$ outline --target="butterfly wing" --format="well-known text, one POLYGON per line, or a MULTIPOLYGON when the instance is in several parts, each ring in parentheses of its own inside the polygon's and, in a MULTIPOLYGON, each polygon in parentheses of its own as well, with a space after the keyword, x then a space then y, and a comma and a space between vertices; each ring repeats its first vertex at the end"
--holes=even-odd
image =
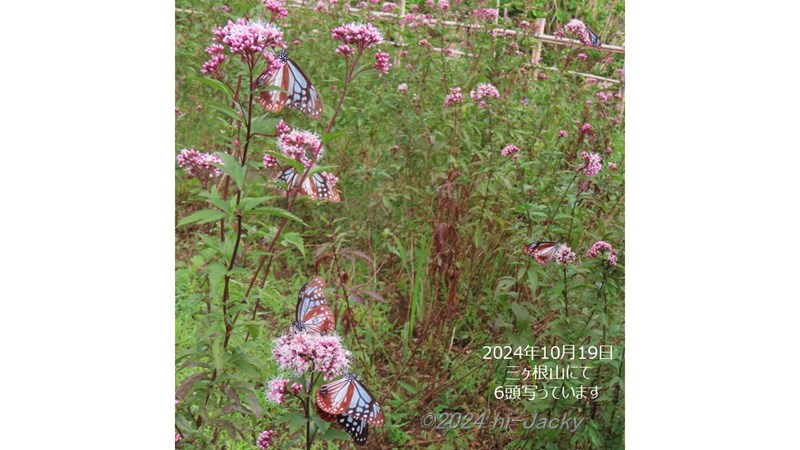
POLYGON ((369 427, 366 421, 355 419, 354 417, 345 415, 338 415, 336 419, 339 425, 347 432, 351 435, 356 445, 362 445, 366 443, 368 435, 369 427))
POLYGON ((270 86, 276 87, 283 90, 268 90, 259 94, 257 101, 267 111, 275 113, 280 112, 287 103, 288 91, 290 80, 290 71, 287 63, 280 67, 268 80, 263 73, 257 81, 257 87, 270 86))
POLYGON ((329 414, 338 415, 344 413, 350 403, 354 391, 354 387, 350 380, 350 377, 345 377, 338 380, 322 385, 317 391, 315 398, 316 404, 318 408, 329 414))
POLYGON ((525 246, 522 251, 527 255, 533 257, 539 264, 546 264, 550 262, 555 255, 558 245, 556 242, 536 242, 525 246))
POLYGON ((318 414, 324 421, 328 422, 332 422, 336 421, 338 416, 336 415, 330 414, 321 409, 318 404, 315 403, 315 407, 318 414))
POLYGON ((296 323, 302 324, 297 326, 300 330, 316 334, 320 334, 333 332, 335 327, 335 323, 331 309, 327 306, 327 302, 324 293, 325 282, 321 277, 317 276, 303 286, 299 293, 296 308, 296 323))
MULTIPOLYGON (((340 202, 340 195, 338 189, 333 185, 320 173, 316 173, 306 176, 299 188, 299 193, 315 200, 322 200, 336 202, 340 202)), ((289 189, 294 188, 302 175, 297 172, 291 166, 279 172, 275 180, 280 180, 285 182, 289 189)))
POLYGON ((287 59, 287 63, 283 66, 287 68, 288 76, 288 80, 286 86, 287 95, 285 99, 286 106, 298 110, 312 118, 316 119, 320 119, 322 115, 322 101, 321 97, 309 79, 300 67, 290 59, 287 59))
POLYGON ((354 388, 347 408, 345 414, 359 420, 363 420, 374 426, 382 426, 385 421, 385 416, 376 399, 369 391, 366 387, 357 380, 352 380, 354 388))
POLYGON ((320 173, 315 173, 309 177, 312 179, 310 183, 317 199, 330 201, 333 202, 340 202, 340 196, 338 191, 335 186, 330 184, 326 178, 320 173))
POLYGON ((592 46, 596 47, 600 47, 601 46, 601 42, 599 37, 592 29, 587 26, 586 25, 585 29, 592 46))

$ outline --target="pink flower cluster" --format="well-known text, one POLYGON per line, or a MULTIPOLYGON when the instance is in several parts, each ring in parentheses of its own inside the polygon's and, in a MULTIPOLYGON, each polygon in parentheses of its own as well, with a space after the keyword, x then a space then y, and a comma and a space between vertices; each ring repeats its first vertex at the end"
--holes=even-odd
POLYGON ((343 45, 339 45, 335 51, 336 54, 342 55, 345 59, 349 59, 349 58, 354 52, 352 48, 350 46, 346 44, 341 44, 343 45))
POLYGON ((559 138, 562 138, 567 136, 567 131, 562 129, 563 130, 559 130, 558 135, 559 138))
POLYGON ((287 392, 286 388, 289 382, 289 379, 274 379, 269 382, 267 391, 266 396, 268 400, 274 403, 281 404, 284 400, 284 396, 287 392))
POLYGON ((320 174, 328 183, 331 187, 335 186, 338 183, 339 179, 333 174, 329 172, 321 172, 320 174))
POLYGON ((596 153, 588 153, 584 151, 580 154, 584 162, 583 170, 585 175, 592 177, 598 174, 602 168, 602 161, 600 155, 596 153))
POLYGON ((617 170, 618 166, 614 163, 612 162, 608 164, 609 169, 612 171, 613 171, 617 170))
POLYGON ((273 430, 267 430, 260 433, 257 442, 257 447, 261 450, 268 450, 272 444, 272 438, 274 433, 273 430))
POLYGON ((565 245, 560 245, 556 250, 554 257, 557 264, 564 265, 574 263, 577 259, 576 255, 569 246, 565 245))
POLYGON ((247 19, 240 18, 235 22, 229 21, 225 27, 220 27, 213 31, 214 36, 213 41, 228 45, 231 53, 243 56, 252 56, 259 53, 264 54, 271 53, 271 49, 285 46, 282 40, 283 34, 278 28, 271 24, 258 20, 251 21, 247 19))
POLYGON ((270 11, 272 15, 271 20, 273 21, 284 18, 288 16, 288 11, 283 5, 283 0, 263 0, 263 3, 266 10, 270 11))
POLYGON ((205 182, 211 178, 219 176, 223 173, 219 168, 212 165, 213 163, 222 164, 221 160, 217 155, 209 153, 202 153, 194 149, 182 149, 176 158, 179 166, 184 169, 189 176, 198 178, 205 182))
POLYGON ((309 131, 301 130, 294 130, 281 134, 278 138, 278 145, 279 149, 284 156, 294 159, 302 163, 306 168, 310 168, 317 161, 322 158, 324 151, 321 140, 318 135, 309 131))
POLYGON ((484 99, 485 98, 489 99, 493 98, 495 99, 499 98, 499 93, 497 89, 492 85, 488 83, 481 83, 476 90, 470 91, 470 95, 474 102, 478 102, 478 108, 484 108, 488 105, 484 99))
POLYGON ((293 371, 298 377, 308 371, 313 363, 313 370, 323 374, 324 380, 329 380, 344 373, 349 369, 351 353, 342 347, 339 337, 334 335, 322 336, 313 334, 290 331, 290 333, 275 339, 272 354, 281 369, 293 371))
POLYGON ((354 45, 359 49, 359 53, 366 49, 379 44, 383 43, 383 36, 382 32, 370 23, 364 24, 353 22, 353 23, 342 25, 333 29, 331 33, 332 40, 337 40, 349 45, 354 45))
POLYGON ((403 93, 407 93, 408 91, 408 87, 407 83, 400 83, 402 84, 398 85, 398 92, 403 93))
POLYGON ((449 94, 446 95, 444 106, 447 108, 463 102, 463 95, 459 86, 455 88, 451 88, 449 94))
POLYGON ((586 27, 584 23, 580 20, 576 19, 571 19, 570 21, 564 28, 565 31, 576 36, 582 37, 586 31, 586 27))
POLYGON ((603 101, 607 101, 613 98, 614 98, 615 94, 612 92, 598 92, 597 91, 596 96, 597 97, 603 101))
POLYGON ((517 159, 519 150, 520 150, 516 145, 510 144, 505 147, 501 150, 501 154, 503 157, 507 157, 513 155, 514 158, 517 159))
POLYGON ((605 251, 609 252, 607 259, 607 263, 612 266, 617 266, 617 252, 608 242, 600 240, 594 243, 589 249, 586 253, 586 257, 590 258, 594 258, 598 256, 601 252, 605 251))
POLYGON ((207 75, 210 74, 218 74, 218 70, 221 64, 227 59, 227 55, 223 54, 224 46, 219 44, 213 44, 206 48, 204 52, 209 53, 210 59, 203 64, 200 72, 207 75))
POLYGON ((391 2, 387 2, 382 5, 382 11, 385 12, 391 12, 395 10, 397 6, 396 3, 391 2))
POLYGON ((491 8, 479 8, 472 11, 472 16, 478 19, 489 21, 493 20, 497 18, 499 14, 497 9, 491 8))
POLYGON ((448 10, 450 8, 450 4, 448 0, 439 0, 438 5, 439 9, 444 12, 448 10))
POLYGON ((175 436, 175 444, 177 444, 182 440, 182 436, 178 433, 176 433, 175 436))
POLYGON ((393 65, 389 62, 390 56, 387 52, 377 51, 375 55, 376 62, 373 66, 379 73, 379 77, 383 76, 388 74, 388 70, 393 65))

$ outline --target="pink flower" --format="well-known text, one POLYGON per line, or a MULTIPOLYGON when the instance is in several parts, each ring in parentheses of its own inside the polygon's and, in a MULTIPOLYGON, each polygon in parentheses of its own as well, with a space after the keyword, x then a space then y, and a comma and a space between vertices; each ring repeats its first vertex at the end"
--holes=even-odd
POLYGON ((584 53, 578 53, 577 56, 578 59, 581 60, 585 60, 587 59, 587 55, 584 53))
POLYGON ((355 22, 337 27, 332 30, 331 34, 332 40, 337 40, 350 45, 354 45, 358 48, 359 53, 366 49, 379 44, 383 43, 383 35, 380 30, 374 27, 371 23, 363 24, 355 22))
POLYGON ((278 146, 282 154, 303 163, 307 168, 312 166, 315 162, 321 158, 324 151, 320 137, 314 133, 303 130, 294 130, 280 135, 278 139, 278 146))
POLYGON ((321 172, 320 174, 328 183, 331 187, 335 186, 338 183, 339 179, 334 174, 327 172, 321 172))
POLYGON ((450 4, 448 0, 439 0, 438 5, 439 9, 444 12, 445 11, 446 11, 450 8, 450 4))
POLYGON ((610 55, 603 59, 603 63, 606 64, 612 64, 614 61, 614 57, 610 55))
POLYGON ((609 170, 613 171, 617 170, 618 166, 614 163, 612 162, 608 164, 609 170))
POLYGON ((592 125, 588 123, 586 123, 581 127, 581 131, 585 133, 588 132, 590 132, 592 129, 592 125))
POLYGON ((177 445, 182 440, 182 436, 178 433, 176 433, 175 436, 175 444, 177 445))
POLYGON ((503 157, 507 157, 511 155, 516 155, 519 151, 520 150, 516 145, 510 144, 505 147, 501 150, 501 154, 503 157))
POLYGON ((563 265, 572 263, 576 261, 576 255, 569 246, 564 244, 558 247, 555 253, 555 260, 557 264, 563 265))
POLYGON ((272 15, 271 20, 273 21, 279 19, 284 18, 288 15, 288 11, 283 6, 282 1, 274 0, 262 0, 266 10, 270 11, 272 15))
POLYGON ((426 0, 425 3, 427 8, 432 9, 436 6, 434 0, 426 0))
POLYGON ((398 91, 402 93, 407 93, 408 91, 408 85, 405 83, 400 83, 402 84, 398 85, 398 91))
POLYGON ((491 21, 497 18, 499 13, 497 9, 491 8, 479 8, 472 11, 472 16, 479 19, 487 21, 491 21))
POLYGON ((189 176, 197 178, 204 182, 214 177, 220 176, 223 172, 212 164, 222 164, 221 160, 217 155, 209 153, 202 153, 194 149, 182 149, 176 158, 179 166, 184 169, 189 176))
POLYGON ((543 81, 548 79, 547 73, 541 72, 538 74, 538 78, 543 81))
POLYGON ((389 62, 390 56, 387 52, 377 51, 375 56, 376 62, 373 67, 375 69, 379 72, 379 77, 383 76, 388 74, 388 70, 393 65, 389 62))
POLYGON ((607 146, 605 150, 606 155, 607 154, 611 154, 612 152, 612 148, 609 146, 607 146))
POLYGON ((588 153, 584 151, 581 154, 584 162, 584 166, 583 170, 586 175, 590 177, 596 176, 602 168, 602 164, 601 157, 596 153, 588 153))
POLYGON ((610 92, 599 92, 596 94, 596 98, 597 97, 604 101, 608 101, 614 97, 614 93, 610 92))
POLYGON ((272 438, 274 433, 272 429, 261 432, 256 443, 259 450, 268 450, 272 444, 272 438))
POLYGON ((483 83, 478 86, 476 90, 470 91, 470 95, 474 102, 479 102, 479 108, 482 108, 486 106, 486 102, 481 100, 485 99, 484 98, 488 99, 492 98, 496 99, 499 98, 499 93, 496 88, 492 85, 488 83, 483 83))
POLYGON ((314 334, 299 333, 290 330, 290 333, 275 339, 272 353, 274 358, 282 370, 290 370, 298 376, 302 375, 313 366, 313 370, 323 374, 323 379, 328 380, 347 371, 349 367, 351 353, 342 347, 339 337, 334 335, 322 336, 314 334))
POLYGON ((461 88, 458 87, 450 89, 450 93, 446 95, 444 106, 446 108, 462 103, 463 99, 463 95, 461 92, 461 88))
POLYGON ((396 3, 388 2, 387 2, 382 5, 382 11, 385 12, 391 12, 395 10, 397 6, 396 3))
POLYGON ((567 136, 567 131, 562 129, 563 130, 559 130, 558 135, 559 138, 562 138, 567 136))
POLYGON ((350 46, 346 44, 343 44, 338 46, 338 47, 335 51, 336 54, 340 54, 341 55, 346 59, 347 59, 353 54, 353 50, 350 46))
POLYGON ((608 242, 604 241, 596 241, 590 248, 586 253, 586 258, 596 258, 600 254, 605 251, 609 251, 609 255, 607 258, 607 263, 612 266, 617 266, 617 252, 608 242))
POLYGON ((291 389, 292 393, 296 395, 297 394, 302 390, 302 386, 301 385, 297 383, 294 383, 291 385, 291 389))
POLYGON ((264 167, 269 168, 275 167, 279 164, 275 156, 269 154, 265 154, 263 158, 264 167))
POLYGON ((419 47, 420 46, 425 47, 432 47, 432 44, 428 41, 429 40, 423 39, 418 42, 419 47))
POLYGON ((415 12, 419 11, 419 5, 413 4, 410 7, 410 11, 413 12, 415 12))
POLYGON ((231 10, 229 6, 225 5, 221 5, 220 7, 220 11, 228 13, 232 11, 231 10))
POLYGON ((271 402, 279 404, 283 403, 286 392, 286 388, 289 382, 289 379, 274 379, 269 382, 268 387, 266 394, 267 399, 271 402))
POLYGON ((224 50, 224 46, 219 44, 213 44, 204 50, 210 55, 210 59, 203 64, 201 69, 201 73, 206 74, 213 74, 218 75, 218 70, 221 64, 227 59, 226 55, 222 53, 224 50))
POLYGON ((409 13, 400 20, 400 25, 406 25, 410 28, 416 28, 426 26, 431 26, 437 23, 436 19, 430 14, 416 14, 412 12, 409 13))
POLYGON ((258 53, 263 54, 272 53, 272 49, 278 47, 282 48, 286 45, 282 42, 283 34, 278 28, 271 24, 258 20, 253 21, 239 18, 235 23, 230 20, 225 27, 220 27, 213 31, 214 36, 213 41, 228 45, 229 49, 232 54, 238 54, 244 57, 251 57, 258 53))
POLYGON ((282 135, 290 132, 291 128, 287 125, 283 119, 280 119, 280 120, 276 126, 275 130, 276 132, 276 136, 280 137, 282 135))
POLYGON ((565 31, 576 36, 583 37, 584 34, 586 34, 586 25, 581 21, 577 19, 572 19, 564 28, 565 31))

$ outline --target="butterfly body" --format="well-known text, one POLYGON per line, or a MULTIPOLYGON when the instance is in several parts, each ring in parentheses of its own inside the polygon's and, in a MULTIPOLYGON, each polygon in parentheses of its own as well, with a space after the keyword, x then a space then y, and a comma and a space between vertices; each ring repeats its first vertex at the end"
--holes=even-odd
MULTIPOLYGON (((315 200, 324 200, 334 202, 340 202, 340 195, 336 187, 329 182, 321 173, 317 172, 305 177, 299 187, 299 193, 315 200)), ((283 181, 288 185, 289 189, 297 187, 301 177, 302 173, 297 172, 293 167, 289 167, 280 171, 276 179, 283 181)))
POLYGON ((299 332, 304 332, 316 334, 327 334, 333 332, 335 327, 335 323, 331 309, 327 306, 327 302, 324 293, 325 283, 321 277, 317 276, 302 287, 298 295, 295 319, 292 324, 293 328, 299 332))
POLYGON ((533 258, 541 264, 547 264, 552 260, 556 253, 556 251, 561 244, 556 242, 536 241, 523 247, 523 253, 533 258))
POLYGON ((275 113, 279 112, 286 106, 299 111, 315 119, 320 119, 322 115, 322 99, 310 80, 300 67, 289 58, 285 48, 276 56, 284 65, 268 78, 263 73, 257 80, 256 87, 272 86, 282 89, 264 91, 258 96, 258 101, 267 111, 275 113))

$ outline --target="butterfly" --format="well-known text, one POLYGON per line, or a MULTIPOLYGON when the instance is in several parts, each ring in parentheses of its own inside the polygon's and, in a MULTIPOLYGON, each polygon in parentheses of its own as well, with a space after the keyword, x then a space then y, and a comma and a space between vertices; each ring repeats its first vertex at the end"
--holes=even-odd
POLYGON ((354 417, 345 415, 338 415, 336 420, 343 429, 351 435, 356 445, 362 445, 366 443, 369 430, 369 426, 367 421, 355 419, 354 417))
POLYGON ((304 72, 289 57, 285 48, 276 56, 284 65, 268 78, 264 72, 257 80, 255 87, 274 86, 283 90, 269 90, 261 93, 258 98, 258 102, 269 112, 279 112, 286 106, 299 111, 315 119, 320 119, 322 115, 322 101, 321 97, 304 72))
POLYGON ((327 306, 327 302, 324 294, 325 282, 321 277, 317 276, 302 287, 299 292, 296 308, 296 320, 291 324, 298 332, 306 332, 316 334, 326 334, 334 331, 335 323, 331 309, 327 306))
POLYGON ((584 39, 590 41, 591 45, 595 47, 599 47, 601 46, 601 42, 599 37, 592 29, 587 26, 585 26, 585 30, 586 36, 589 39, 584 39))
MULTIPOLYGON (((318 172, 306 176, 299 188, 299 193, 307 196, 315 200, 324 200, 334 202, 340 202, 340 195, 338 191, 322 173, 318 172)), ((292 167, 280 170, 276 179, 286 182, 289 188, 296 187, 302 175, 292 167)))
MULTIPOLYGON (((349 373, 340 379, 320 386, 315 396, 316 404, 318 408, 329 414, 348 416, 357 421, 363 421, 372 426, 382 426, 385 421, 385 415, 375 398, 359 380, 355 374, 349 373)), ((350 421, 351 426, 359 428, 350 421)))
POLYGON ((538 241, 525 246, 523 247, 523 253, 534 258, 539 264, 546 264, 550 262, 555 255, 557 250, 562 244, 555 242, 538 241))

